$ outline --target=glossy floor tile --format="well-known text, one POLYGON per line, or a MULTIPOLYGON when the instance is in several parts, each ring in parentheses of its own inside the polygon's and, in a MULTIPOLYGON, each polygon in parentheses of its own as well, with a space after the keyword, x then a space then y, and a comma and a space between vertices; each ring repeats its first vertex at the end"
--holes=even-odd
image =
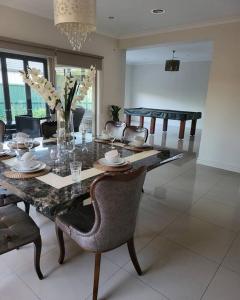
POLYGON ((214 279, 211 283, 204 296, 201 300, 239 300, 240 298, 240 276, 237 274, 233 272, 223 268, 220 268, 216 275, 214 279))
MULTIPOLYGON (((158 237, 148 245, 148 246, 138 253, 138 258, 144 272, 144 274, 141 278, 142 281, 154 288, 171 300, 196 300, 200 298, 212 277, 217 269, 217 264, 210 261, 175 243, 163 238, 158 237)), ((137 276, 135 270, 130 262, 124 269, 134 276, 137 276)))
MULTIPOLYGON (((115 250, 103 254, 100 277, 99 299, 180 300, 240 300, 240 174, 195 164, 200 141, 200 134, 198 130, 195 139, 191 138, 187 129, 185 141, 177 141, 178 129, 170 127, 167 135, 161 135, 161 127, 157 126, 156 135, 150 137, 153 143, 164 146, 186 151, 184 159, 172 162, 149 172, 146 179, 140 207, 135 235, 135 245, 139 262, 144 272, 143 276, 139 277, 133 268, 126 245, 115 250)), ((64 264, 60 266, 57 261, 59 253, 55 232, 54 224, 31 207, 31 215, 40 228, 43 242, 41 265, 45 278, 42 282, 38 279, 34 269, 33 259, 34 249, 32 244, 0 256, 0 300, 80 300, 91 299, 93 279, 94 255, 81 250, 77 244, 66 238, 66 259, 64 264)))
POLYGON ((221 263, 224 257, 227 253, 233 241, 236 237, 236 234, 213 224, 202 221, 199 219, 187 215, 183 215, 185 216, 180 217, 169 226, 167 228, 163 233, 164 236, 169 239, 176 242, 213 261, 221 263))

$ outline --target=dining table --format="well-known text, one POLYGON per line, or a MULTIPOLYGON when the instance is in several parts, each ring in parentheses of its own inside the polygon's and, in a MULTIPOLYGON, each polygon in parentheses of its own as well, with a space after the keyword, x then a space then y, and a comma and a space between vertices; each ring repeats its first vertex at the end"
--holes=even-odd
MULTIPOLYGON (((58 169, 54 171, 54 163, 50 156, 51 149, 56 149, 57 146, 56 139, 52 138, 47 140, 40 138, 35 140, 39 141, 39 146, 30 150, 37 160, 44 162, 52 169, 48 174, 42 176, 24 180, 5 177, 5 172, 11 169, 17 158, 15 157, 0 161, 0 185, 30 204, 36 208, 41 214, 54 221, 56 215, 64 213, 70 210, 75 209, 84 204, 84 201, 90 197, 90 187, 95 178, 105 172, 95 167, 95 162, 104 157, 105 153, 111 150, 113 144, 106 142, 102 142, 95 139, 91 134, 87 134, 83 137, 80 133, 75 138, 75 150, 71 153, 67 154, 60 160, 58 169), (72 158, 76 161, 82 161, 81 182, 73 182, 69 165, 72 158)), ((149 171, 169 162, 179 159, 183 157, 183 153, 173 149, 163 148, 157 145, 152 145, 148 150, 140 151, 132 150, 123 143, 115 141, 114 146, 118 151, 122 157, 129 161, 133 170, 144 165, 149 171)))

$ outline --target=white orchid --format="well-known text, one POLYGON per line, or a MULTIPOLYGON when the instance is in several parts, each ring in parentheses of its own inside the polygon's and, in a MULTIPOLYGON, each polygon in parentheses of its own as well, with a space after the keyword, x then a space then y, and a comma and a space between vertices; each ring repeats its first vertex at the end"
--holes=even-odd
POLYGON ((62 85, 60 94, 56 91, 51 82, 42 76, 40 70, 33 68, 28 68, 27 72, 20 72, 22 75, 23 81, 27 84, 33 89, 40 94, 49 106, 51 110, 61 110, 65 112, 65 113, 75 109, 78 101, 82 101, 87 94, 89 89, 93 84, 96 75, 96 71, 95 67, 91 66, 87 72, 85 77, 80 84, 71 74, 65 77, 62 85))

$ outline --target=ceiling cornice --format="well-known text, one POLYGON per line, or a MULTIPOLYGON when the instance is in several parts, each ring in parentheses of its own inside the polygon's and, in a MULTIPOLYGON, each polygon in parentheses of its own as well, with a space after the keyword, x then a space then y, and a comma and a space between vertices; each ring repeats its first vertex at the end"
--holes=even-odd
POLYGON ((159 34, 164 33, 178 31, 187 30, 197 28, 220 25, 230 23, 240 22, 240 14, 239 16, 235 16, 230 18, 226 18, 216 19, 211 21, 196 23, 189 24, 163 28, 162 30, 155 30, 143 32, 144 33, 134 34, 124 35, 118 36, 118 39, 121 40, 134 38, 143 37, 159 34))

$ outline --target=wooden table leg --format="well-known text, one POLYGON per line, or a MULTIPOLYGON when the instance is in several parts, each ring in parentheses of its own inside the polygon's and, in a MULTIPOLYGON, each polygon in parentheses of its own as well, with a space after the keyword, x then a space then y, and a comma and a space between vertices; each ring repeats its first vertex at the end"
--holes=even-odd
POLYGON ((186 121, 185 120, 181 120, 180 123, 179 135, 179 139, 184 139, 185 127, 186 121))
POLYGON ((131 115, 127 114, 126 117, 126 125, 129 126, 131 125, 131 115))
POLYGON ((140 127, 144 127, 144 116, 140 116, 140 121, 139 125, 140 127))
POLYGON ((154 134, 155 132, 155 128, 156 118, 154 117, 151 118, 150 130, 150 134, 154 134))
POLYGON ((196 128, 197 120, 192 120, 190 134, 192 136, 194 136, 196 132, 196 128))
POLYGON ((163 119, 163 131, 166 132, 168 128, 168 119, 163 119))

